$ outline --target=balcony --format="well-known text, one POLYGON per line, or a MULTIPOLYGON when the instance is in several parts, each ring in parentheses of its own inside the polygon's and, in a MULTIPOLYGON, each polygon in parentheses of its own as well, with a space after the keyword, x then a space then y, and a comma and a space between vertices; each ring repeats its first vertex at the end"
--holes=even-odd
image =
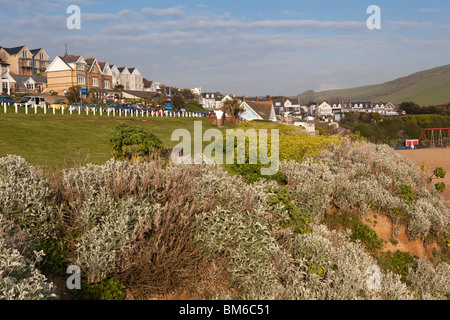
POLYGON ((19 61, 19 67, 22 68, 30 68, 31 70, 32 66, 32 59, 28 58, 20 58, 18 59, 19 61))

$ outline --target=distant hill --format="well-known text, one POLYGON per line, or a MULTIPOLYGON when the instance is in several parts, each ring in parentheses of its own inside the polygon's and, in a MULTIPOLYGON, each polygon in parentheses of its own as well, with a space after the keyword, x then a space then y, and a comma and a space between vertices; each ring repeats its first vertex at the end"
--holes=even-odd
POLYGON ((408 101, 413 101, 421 105, 440 105, 450 100, 450 64, 448 65, 439 67, 423 71, 391 81, 380 84, 359 87, 347 89, 330 90, 321 92, 307 91, 299 95, 300 102, 305 103, 312 101, 316 101, 320 102, 329 100, 334 101, 343 100, 379 102, 378 101, 397 103, 408 101))

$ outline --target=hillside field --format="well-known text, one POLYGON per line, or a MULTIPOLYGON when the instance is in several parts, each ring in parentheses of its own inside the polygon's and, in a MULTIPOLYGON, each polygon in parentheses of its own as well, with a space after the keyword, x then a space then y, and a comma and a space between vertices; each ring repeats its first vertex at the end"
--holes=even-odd
POLYGON ((334 101, 343 100, 379 102, 377 101, 391 102, 397 104, 407 101, 413 101, 418 104, 423 105, 441 105, 450 100, 450 65, 439 67, 415 73, 411 75, 383 83, 352 88, 335 90, 331 90, 319 92, 307 91, 298 96, 301 102, 304 103, 311 101, 316 101, 320 102, 329 100, 334 101))
POLYGON ((121 123, 133 124, 149 130, 159 137, 168 148, 175 146, 178 142, 172 143, 171 138, 172 132, 177 129, 186 129, 190 131, 193 138, 194 121, 202 121, 204 130, 216 127, 208 123, 206 118, 191 118, 131 117, 107 116, 105 113, 101 116, 70 114, 61 115, 59 110, 55 116, 50 110, 45 116, 42 110, 38 110, 38 114, 34 114, 34 110, 30 110, 28 115, 24 114, 24 110, 17 114, 14 113, 14 108, 9 108, 8 113, 3 114, 3 106, 0 111, 0 158, 9 154, 20 155, 32 164, 54 168, 63 168, 90 163, 97 164, 102 164, 111 158, 110 139, 117 125, 121 123))

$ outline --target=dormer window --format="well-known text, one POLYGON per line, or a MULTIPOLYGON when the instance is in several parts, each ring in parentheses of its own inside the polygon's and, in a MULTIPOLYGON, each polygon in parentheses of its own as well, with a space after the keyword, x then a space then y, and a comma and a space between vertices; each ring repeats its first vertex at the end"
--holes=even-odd
POLYGON ((27 58, 28 56, 27 51, 24 50, 23 53, 23 58, 27 58))

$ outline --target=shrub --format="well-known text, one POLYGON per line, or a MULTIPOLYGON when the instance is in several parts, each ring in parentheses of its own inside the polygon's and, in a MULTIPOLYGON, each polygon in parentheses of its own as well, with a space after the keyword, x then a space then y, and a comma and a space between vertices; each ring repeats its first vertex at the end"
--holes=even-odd
POLYGON ((403 283, 407 283, 407 279, 409 270, 415 262, 414 258, 411 254, 397 250, 396 253, 388 252, 378 258, 379 265, 385 269, 397 274, 401 276, 401 280, 403 283))
POLYGON ((403 199, 409 204, 413 203, 417 198, 416 194, 413 188, 409 185, 404 184, 399 187, 399 192, 402 199, 403 199))
POLYGON ((375 231, 368 226, 362 223, 357 215, 349 212, 342 214, 336 214, 328 215, 324 221, 324 223, 335 230, 342 228, 350 230, 350 239, 355 242, 360 241, 363 246, 367 249, 367 251, 373 254, 378 249, 382 247, 383 243, 382 239, 379 238, 375 231))
POLYGON ((441 182, 440 182, 436 184, 435 187, 437 191, 441 193, 445 191, 446 187, 445 183, 441 182))
POLYGON ((439 263, 435 268, 429 261, 423 259, 417 259, 416 264, 410 267, 406 279, 412 288, 417 292, 417 298, 425 300, 435 300, 437 299, 446 300, 450 299, 450 279, 448 276, 450 273, 450 265, 444 262, 439 263))
POLYGON ((114 134, 110 141, 113 151, 113 155, 116 159, 123 160, 137 160, 151 156, 160 155, 164 149, 164 146, 160 139, 150 132, 136 126, 125 124, 118 125, 114 134))
POLYGON ((0 233, 0 300, 50 300, 57 299, 58 295, 55 286, 47 281, 46 277, 35 267, 35 263, 38 263, 43 256, 43 252, 35 252, 35 257, 32 259, 28 259, 21 255, 18 250, 6 247, 6 244, 0 233))
POLYGON ((441 167, 439 167, 435 169, 433 173, 434 173, 434 174, 437 179, 441 179, 445 178, 446 175, 446 171, 441 167))
POLYGON ((109 278, 111 279, 106 279, 98 283, 95 283, 82 285, 81 291, 76 293, 76 298, 82 300, 125 300, 125 285, 116 278, 109 278))
POLYGON ((0 159, 0 215, 13 222, 28 235, 28 240, 34 244, 39 251, 42 242, 49 239, 53 239, 57 236, 60 229, 61 221, 61 216, 59 211, 52 203, 53 191, 49 182, 46 181, 38 170, 27 163, 22 157, 16 156, 8 156, 0 159))

